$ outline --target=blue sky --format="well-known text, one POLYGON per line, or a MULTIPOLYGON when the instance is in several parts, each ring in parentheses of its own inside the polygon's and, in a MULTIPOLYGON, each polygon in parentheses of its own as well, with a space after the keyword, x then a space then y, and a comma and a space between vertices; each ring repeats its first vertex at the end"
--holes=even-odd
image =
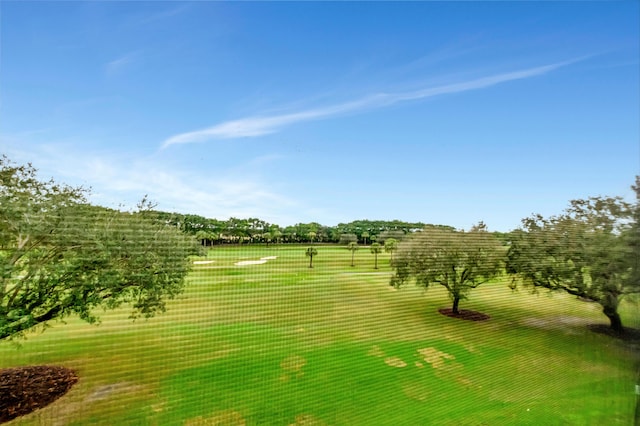
POLYGON ((0 147, 14 162, 33 162, 43 177, 92 188, 92 201, 101 205, 132 207, 146 193, 162 210, 199 214, 211 218, 256 217, 284 226, 312 220, 329 226, 358 219, 394 219, 451 225, 465 229, 483 219, 491 230, 512 230, 530 213, 549 215, 561 212, 570 199, 598 195, 632 196, 629 187, 640 170, 640 10, 638 2, 270 2, 5 2, 0 2, 0 147))

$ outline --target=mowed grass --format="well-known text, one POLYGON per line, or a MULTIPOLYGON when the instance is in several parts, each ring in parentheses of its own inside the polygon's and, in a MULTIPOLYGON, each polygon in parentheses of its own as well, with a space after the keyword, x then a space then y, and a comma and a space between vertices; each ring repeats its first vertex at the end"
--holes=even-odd
MULTIPOLYGON (((303 246, 248 246, 212 248, 205 260, 212 262, 195 265, 182 296, 168 303, 167 312, 152 319, 131 322, 126 309, 103 313, 101 326, 88 325, 72 318, 41 333, 32 334, 18 346, 10 342, 0 342, 0 367, 39 364, 58 364, 74 368, 81 378, 76 386, 59 401, 10 424, 199 425, 217 424, 294 425, 398 425, 405 424, 482 425, 630 424, 633 418, 636 350, 630 345, 589 331, 585 324, 607 322, 597 306, 562 294, 511 292, 505 279, 479 287, 460 307, 490 314, 490 321, 470 322, 441 316, 436 309, 450 305, 447 295, 440 287, 424 291, 411 284, 397 291, 389 287, 389 254, 379 254, 379 269, 374 269, 374 257, 365 247, 356 252, 355 267, 351 267, 351 253, 343 247, 321 246, 310 270, 303 246), (236 262, 258 260, 275 256, 262 264, 235 266, 236 262)), ((622 314, 627 326, 640 327, 635 305, 624 305, 622 314)))

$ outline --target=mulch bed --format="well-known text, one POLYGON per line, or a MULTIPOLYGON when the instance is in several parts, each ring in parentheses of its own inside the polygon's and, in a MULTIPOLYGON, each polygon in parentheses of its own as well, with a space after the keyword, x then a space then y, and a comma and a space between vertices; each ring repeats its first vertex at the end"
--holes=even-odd
POLYGON ((438 311, 440 314, 455 318, 472 321, 484 321, 489 319, 490 317, 489 315, 479 312, 471 310, 460 309, 458 314, 453 313, 452 308, 440 308, 438 311))
POLYGON ((11 368, 0 370, 0 423, 6 422, 20 416, 30 413, 51 403, 66 393, 78 380, 75 372, 64 367, 43 365, 11 368))

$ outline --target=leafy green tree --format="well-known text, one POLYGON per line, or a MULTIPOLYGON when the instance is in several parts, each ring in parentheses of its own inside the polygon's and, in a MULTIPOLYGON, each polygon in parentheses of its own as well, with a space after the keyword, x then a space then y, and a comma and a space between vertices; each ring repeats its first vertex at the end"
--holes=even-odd
POLYGON ((405 233, 401 230, 394 229, 390 230, 386 230, 380 233, 378 237, 378 242, 382 243, 383 244, 387 241, 385 240, 392 238, 399 242, 400 241, 405 237, 405 233))
POLYGON ((198 230, 195 235, 196 239, 200 241, 203 246, 206 246, 209 238, 209 232, 202 230, 198 230))
POLYGON ((375 242, 376 243, 371 244, 370 250, 373 255, 374 253, 375 260, 374 269, 378 269, 378 254, 382 252, 382 247, 379 243, 375 242))
POLYGON ((306 235, 308 235, 310 242, 314 243, 313 242, 317 235, 317 233, 313 231, 311 231, 306 235))
POLYGON ((367 238, 369 238, 370 234, 368 231, 365 231, 361 233, 361 237, 363 238, 364 244, 365 246, 367 243, 367 238))
POLYGON ((133 308, 132 316, 149 317, 165 309, 164 299, 173 297, 182 290, 189 267, 188 255, 198 253, 197 240, 181 232, 174 226, 158 220, 149 211, 151 206, 143 200, 137 213, 122 212, 86 204, 86 190, 67 186, 53 181, 40 181, 32 165, 16 166, 4 157, 0 159, 0 339, 18 336, 33 327, 74 314, 89 322, 97 322, 96 308, 112 309, 129 302, 133 308))
POLYGON ((313 257, 317 255, 318 252, 316 248, 312 247, 308 247, 306 251, 306 256, 309 257, 310 262, 309 264, 309 268, 312 268, 313 257))
POLYGON ((220 237, 218 233, 211 231, 207 231, 207 239, 212 247, 216 242, 220 241, 220 237))
POLYGON ((390 262, 393 262, 393 254, 397 249, 398 245, 398 241, 396 239, 392 238, 387 238, 384 243, 384 246, 385 252, 390 253, 390 262))
POLYGON ((635 185, 631 187, 635 191, 636 201, 631 210, 632 221, 627 232, 622 235, 622 237, 628 248, 630 272, 625 287, 630 288, 640 288, 640 176, 636 176, 635 185))
POLYGON ((354 259, 355 253, 359 248, 357 242, 350 242, 348 245, 348 250, 350 250, 352 254, 351 262, 351 266, 354 267, 354 259))
POLYGON ((280 242, 281 238, 282 238, 283 234, 279 229, 275 229, 270 232, 271 239, 277 243, 280 242))
POLYGON ((358 239, 356 234, 341 234, 339 238, 339 244, 349 244, 353 242, 357 242, 358 239))
POLYGON ((475 228, 468 232, 464 232, 432 227, 426 227, 423 231, 417 232, 400 243, 397 255, 392 263, 395 273, 391 280, 391 286, 399 287, 409 280, 414 278, 417 285, 427 288, 433 284, 439 284, 446 288, 453 303, 452 312, 459 315, 459 301, 466 299, 471 290, 499 275, 503 270, 504 251, 499 242, 493 235, 481 229, 475 228))
POLYGON ((626 295, 640 293, 639 283, 629 279, 632 272, 632 250, 623 238, 631 232, 632 208, 619 197, 598 197, 585 200, 574 200, 563 214, 546 219, 538 214, 523 220, 521 229, 514 232, 508 253, 507 272, 513 275, 513 289, 520 283, 533 288, 545 288, 551 291, 558 291, 593 300, 600 304, 604 314, 609 319, 611 329, 622 334, 624 330, 618 310, 619 304, 626 295))

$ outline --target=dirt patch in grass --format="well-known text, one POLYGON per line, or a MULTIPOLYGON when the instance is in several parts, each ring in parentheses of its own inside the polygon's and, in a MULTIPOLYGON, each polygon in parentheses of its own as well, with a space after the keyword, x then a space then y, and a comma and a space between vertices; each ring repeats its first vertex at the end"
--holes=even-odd
POLYGON ((186 426, 226 426, 246 426, 246 421, 240 413, 232 410, 219 412, 209 417, 205 417, 199 416, 188 420, 183 424, 186 426))
POLYGON ((384 351, 377 345, 374 345, 367 353, 368 355, 378 357, 384 357, 385 355, 384 351))
POLYGON ((305 414, 295 416, 295 423, 290 424, 289 426, 324 426, 327 424, 313 415, 305 414))
POLYGON ((405 362, 401 359, 397 357, 388 357, 383 361, 388 365, 394 367, 402 368, 407 366, 407 363, 405 362))
POLYGON ((446 364, 445 360, 454 360, 455 356, 438 350, 429 346, 428 348, 419 349, 418 352, 422 357, 425 362, 429 363, 434 369, 443 368, 447 365, 446 364))
POLYGON ((520 323, 528 327, 549 330, 558 330, 562 331, 566 334, 579 334, 581 327, 587 326, 588 319, 579 317, 569 316, 555 316, 553 317, 545 318, 535 317, 525 318, 520 321, 520 323))
POLYGON ((74 371, 60 366, 43 366, 16 367, 0 370, 0 423, 6 422, 17 417, 25 415, 48 405, 63 395, 78 381, 78 377, 74 371))
POLYGON ((403 392, 407 397, 418 401, 423 402, 427 401, 431 394, 431 390, 422 383, 407 383, 402 386, 403 392))
POLYGON ((471 310, 460 309, 458 314, 453 313, 452 308, 439 308, 438 312, 446 316, 465 320, 474 321, 485 321, 491 318, 489 315, 479 312, 471 310))
POLYGON ((281 381, 287 381, 294 377, 299 378, 303 376, 304 372, 302 371, 307 362, 304 358, 297 355, 292 355, 281 361, 280 365, 281 369, 285 372, 280 378, 281 381))
POLYGON ((84 401, 90 402, 103 400, 108 398, 112 395, 118 393, 133 392, 137 391, 143 387, 126 382, 120 382, 97 387, 92 392, 84 401))

